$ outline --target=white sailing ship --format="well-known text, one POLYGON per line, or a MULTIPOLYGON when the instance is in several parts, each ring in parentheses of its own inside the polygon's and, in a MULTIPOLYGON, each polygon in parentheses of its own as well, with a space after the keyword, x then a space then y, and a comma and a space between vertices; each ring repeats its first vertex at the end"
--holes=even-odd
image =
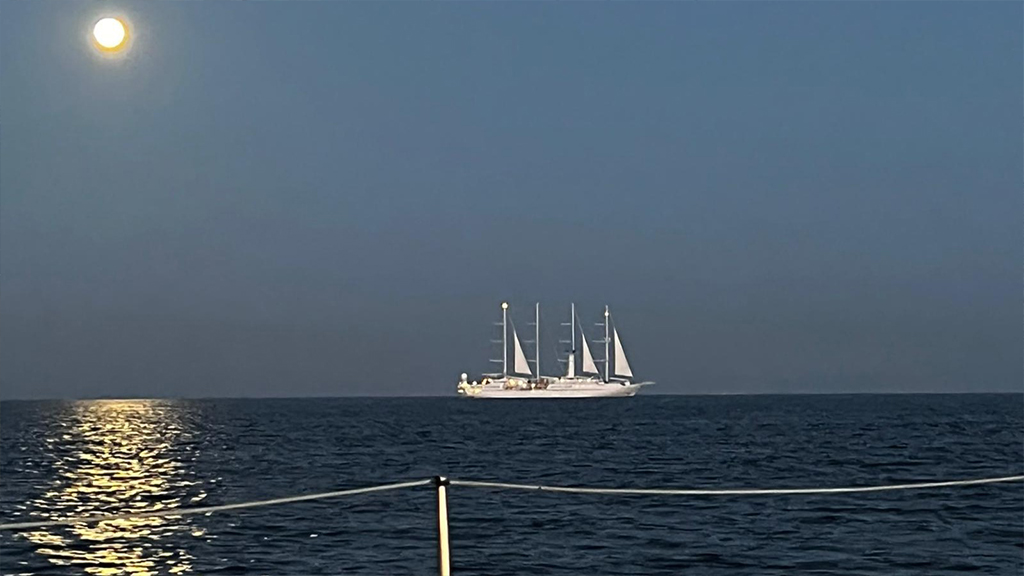
POLYGON ((502 365, 501 373, 487 374, 479 381, 469 382, 467 373, 462 374, 457 389, 459 396, 470 398, 573 398, 596 397, 632 397, 644 386, 654 382, 632 382, 633 374, 625 354, 619 334, 613 323, 609 309, 605 307, 603 322, 597 324, 604 328, 604 338, 594 342, 604 345, 604 359, 595 359, 592 354, 586 336, 579 323, 574 304, 572 305, 570 322, 562 324, 571 328, 571 339, 562 343, 571 345, 566 358, 558 360, 566 364, 565 374, 561 376, 543 376, 541 372, 540 355, 540 309, 538 303, 535 308, 535 340, 525 342, 533 345, 535 353, 533 360, 528 360, 515 328, 508 316, 508 303, 502 303, 502 321, 496 324, 502 328, 502 338, 494 342, 502 345, 502 358, 491 361, 502 365), (508 356, 510 331, 513 357, 510 367, 508 356), (581 358, 580 370, 577 371, 576 354, 581 358), (603 364, 603 370, 598 369, 598 364, 603 364))

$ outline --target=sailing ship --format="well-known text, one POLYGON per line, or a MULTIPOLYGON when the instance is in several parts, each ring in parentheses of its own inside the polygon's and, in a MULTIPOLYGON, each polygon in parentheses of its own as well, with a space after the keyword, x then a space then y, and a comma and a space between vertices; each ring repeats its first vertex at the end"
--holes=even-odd
POLYGON ((613 323, 609 308, 605 306, 603 321, 596 325, 603 327, 604 337, 593 342, 604 345, 604 359, 594 359, 573 303, 571 307, 570 322, 562 324, 570 327, 571 339, 560 342, 570 345, 566 358, 558 360, 566 364, 565 374, 558 376, 543 376, 541 372, 540 355, 540 304, 535 305, 534 339, 525 343, 534 345, 534 359, 527 358, 515 327, 508 315, 509 304, 504 301, 502 307, 502 321, 496 324, 502 328, 502 338, 493 342, 502 346, 502 357, 491 361, 502 365, 501 373, 485 374, 480 381, 469 382, 467 373, 462 373, 457 389, 458 396, 470 398, 574 398, 597 397, 632 397, 644 386, 654 382, 632 382, 633 374, 625 354, 619 334, 613 323), (513 362, 509 363, 509 340, 512 344, 513 362), (578 372, 576 358, 578 353, 581 361, 578 372), (602 364, 603 370, 598 370, 598 364, 602 364))

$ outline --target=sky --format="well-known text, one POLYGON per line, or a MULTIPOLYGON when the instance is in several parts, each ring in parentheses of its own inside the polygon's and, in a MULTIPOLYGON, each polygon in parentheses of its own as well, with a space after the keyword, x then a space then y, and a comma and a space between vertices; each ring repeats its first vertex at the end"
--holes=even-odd
POLYGON ((1024 378, 1022 190, 1024 171, 1024 5, 1016 2, 772 2, 768 3, 600 2, 0 2, 0 398, 452 395, 460 372, 489 372, 504 299, 521 335, 541 301, 543 372, 552 374, 572 301, 593 337, 604 305, 609 304, 634 373, 661 393, 809 393, 1021 391, 1024 378), (119 58, 100 56, 88 39, 93 23, 110 14, 127 20, 133 43, 119 58))

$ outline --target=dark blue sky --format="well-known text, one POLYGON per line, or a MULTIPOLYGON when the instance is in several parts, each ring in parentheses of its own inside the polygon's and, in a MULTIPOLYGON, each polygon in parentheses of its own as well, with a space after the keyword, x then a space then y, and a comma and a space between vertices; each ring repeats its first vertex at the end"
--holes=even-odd
POLYGON ((1021 293, 1024 64, 1020 2, 541 3, 1 2, 0 9, 0 391, 3 397, 351 395, 355 394, 451 394, 459 371, 485 371, 501 299, 511 299, 521 332, 538 299, 547 321, 544 357, 553 361, 558 327, 573 299, 588 322, 610 303, 637 376, 657 381, 660 392, 1020 391, 1024 364, 1021 293), (134 44, 122 59, 99 58, 87 40, 93 22, 112 13, 131 22, 134 44))

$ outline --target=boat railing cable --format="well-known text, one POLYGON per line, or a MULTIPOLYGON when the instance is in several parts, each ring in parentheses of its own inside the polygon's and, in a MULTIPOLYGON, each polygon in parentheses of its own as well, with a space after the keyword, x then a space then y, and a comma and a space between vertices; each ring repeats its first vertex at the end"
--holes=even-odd
POLYGON ((447 488, 456 486, 504 490, 544 491, 560 493, 631 496, 651 495, 656 496, 744 496, 771 495, 816 495, 934 489, 983 485, 1024 481, 1024 475, 996 477, 867 486, 808 488, 703 489, 681 488, 615 488, 560 486, 450 479, 439 476, 429 479, 359 488, 229 504, 121 514, 87 516, 75 518, 0 524, 0 530, 21 530, 120 520, 160 517, 176 517, 318 500, 401 489, 433 484, 437 494, 437 531, 439 576, 451 576, 447 502, 447 488))
POLYGON ((162 517, 174 517, 219 512, 334 498, 415 487, 430 484, 432 479, 430 479, 358 488, 261 500, 257 500, 228 504, 197 507, 188 507, 165 509, 156 511, 116 514, 82 516, 82 517, 41 521, 8 523, 0 524, 0 530, 9 530, 30 529, 72 525, 110 521, 162 517))
POLYGON ((1024 481, 1024 475, 944 481, 865 486, 822 488, 768 488, 746 489, 702 489, 680 488, 612 488, 559 486, 450 479, 450 485, 467 487, 586 494, 621 495, 665 495, 688 496, 742 496, 765 495, 801 495, 855 493, 905 490, 928 489, 1024 481))
MULTIPOLYGON (((932 489, 1016 482, 1024 481, 1024 475, 897 484, 843 487, 701 489, 695 488, 626 488, 565 486, 451 479, 444 479, 444 486, 495 489, 602 495, 726 496, 789 495, 815 495, 932 489)), ((193 515, 328 499, 423 486, 438 482, 436 478, 342 490, 210 506, 171 508, 156 511, 93 515, 61 519, 5 523, 0 524, 0 530, 18 530, 132 519, 193 515)))

